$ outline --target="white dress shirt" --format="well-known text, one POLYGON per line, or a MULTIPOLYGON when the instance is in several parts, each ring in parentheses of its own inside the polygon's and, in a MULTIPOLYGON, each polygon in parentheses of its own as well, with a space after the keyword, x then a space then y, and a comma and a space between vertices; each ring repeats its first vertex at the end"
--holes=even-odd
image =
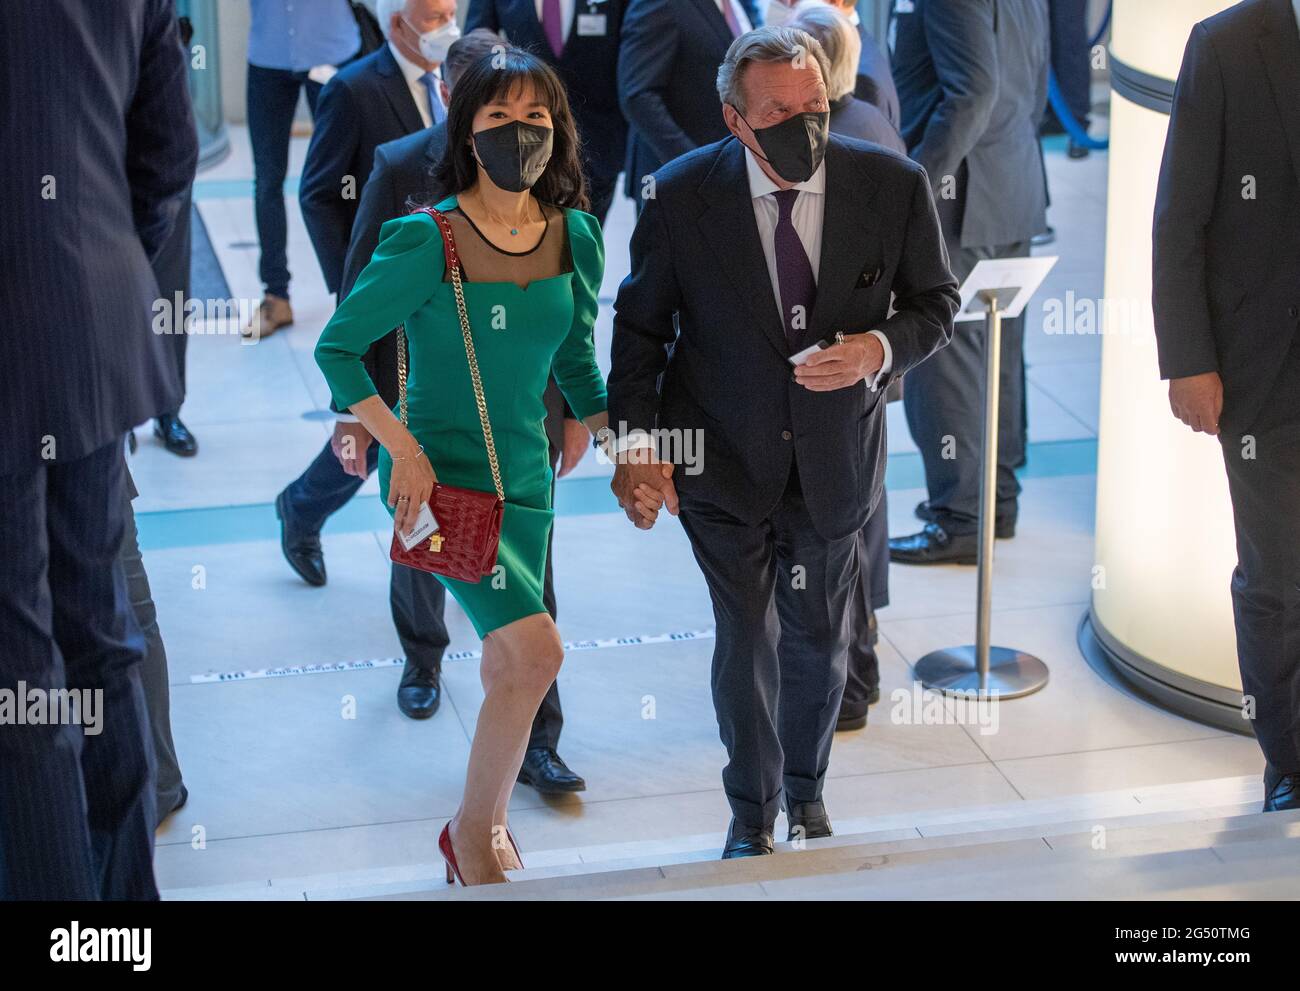
POLYGON ((731 8, 735 15, 742 33, 746 33, 753 29, 753 25, 743 7, 735 0, 715 0, 716 5, 725 18, 725 11, 724 4, 730 4, 731 8))
MULTIPOLYGON (((754 213, 773 291, 774 302, 783 326, 785 321, 783 308, 781 304, 774 238, 780 210, 774 195, 779 189, 763 171, 755 155, 746 147, 746 169, 754 213)), ((791 221, 808 257, 815 282, 819 281, 819 273, 825 206, 825 166, 824 162, 809 179, 794 186, 799 192, 791 211, 791 221)), ((892 348, 884 333, 872 329, 871 334, 880 340, 884 353, 884 361, 880 370, 868 380, 869 388, 876 392, 880 379, 892 368, 892 348)))
MULTIPOLYGON (((430 127, 433 123, 433 115, 430 103, 431 93, 420 80, 426 70, 403 55, 390 40, 388 46, 396 61, 410 91, 425 127, 430 127)), ((439 96, 439 107, 445 118, 445 109, 439 96)))
MULTIPOLYGON (((559 0, 560 12, 562 27, 562 39, 566 44, 570 34, 574 19, 575 0, 559 0)), ((541 25, 545 0, 535 0, 536 13, 539 25, 541 25)))

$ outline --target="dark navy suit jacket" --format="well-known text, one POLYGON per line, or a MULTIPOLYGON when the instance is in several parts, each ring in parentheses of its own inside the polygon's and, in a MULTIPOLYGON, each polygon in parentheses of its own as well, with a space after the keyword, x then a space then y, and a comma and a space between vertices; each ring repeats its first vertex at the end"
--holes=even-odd
MULTIPOLYGON (((727 132, 716 87, 716 71, 733 39, 715 0, 631 0, 624 22, 618 70, 618 97, 631 128, 627 160, 626 193, 639 198, 642 180, 665 163, 696 148, 724 138, 727 132)), ((752 0, 740 0, 754 25, 759 22, 752 0)))
POLYGON ((900 102, 889 61, 876 40, 860 18, 856 26, 861 42, 861 49, 855 94, 859 99, 876 106, 895 129, 901 128, 900 102))
POLYGON ((60 461, 77 459, 121 438, 131 427, 180 405, 181 392, 171 340, 151 331, 158 288, 150 263, 169 235, 196 168, 197 142, 173 0, 121 0, 112 4, 43 0, 38 3, 0 3, 0 140, 6 177, 0 190, 0 384, 4 437, 0 445, 0 476, 36 467, 52 455, 60 461))
POLYGON ((803 494, 818 533, 831 540, 859 531, 880 497, 885 465, 885 386, 949 341, 959 300, 926 175, 920 166, 884 148, 832 134, 827 148, 824 223, 816 299, 802 346, 835 334, 882 330, 893 350, 893 370, 875 393, 864 384, 817 394, 794 382, 788 343, 757 230, 742 144, 732 137, 679 158, 655 174, 656 196, 645 201, 631 241, 631 271, 616 299, 609 395, 610 428, 701 431, 704 471, 692 476, 679 469, 673 479, 681 494, 712 504, 751 526, 766 518, 779 502, 796 458, 803 494))
POLYGON ((1200 23, 1192 30, 1179 76, 1155 206, 1153 282, 1155 325, 1161 376, 1177 378, 1218 371, 1225 387, 1221 423, 1226 430, 1247 431, 1272 391, 1300 326, 1300 36, 1290 0, 1249 0, 1200 23))
POLYGON ((617 68, 623 19, 629 0, 575 0, 574 20, 561 56, 556 58, 544 35, 537 16, 535 0, 472 0, 466 20, 466 31, 482 27, 505 35, 512 45, 530 50, 554 67, 565 84, 582 142, 588 174, 612 181, 623 168, 627 141, 627 124, 618 103, 617 68), (578 28, 579 18, 585 15, 604 17, 604 34, 581 34, 578 28))
POLYGON ((304 165, 299 194, 303 218, 330 293, 339 293, 349 239, 360 199, 379 145, 423 129, 423 120, 394 56, 386 45, 340 70, 321 91, 316 108, 313 133, 304 165), (356 178, 352 197, 344 196, 344 176, 356 178))

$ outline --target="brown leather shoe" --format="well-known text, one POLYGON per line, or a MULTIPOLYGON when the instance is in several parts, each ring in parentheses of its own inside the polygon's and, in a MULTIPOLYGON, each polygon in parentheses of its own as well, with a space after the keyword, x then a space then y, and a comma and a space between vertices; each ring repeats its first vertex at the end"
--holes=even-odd
POLYGON ((289 299, 267 293, 249 323, 241 332, 244 338, 266 338, 280 328, 292 325, 294 318, 289 299))

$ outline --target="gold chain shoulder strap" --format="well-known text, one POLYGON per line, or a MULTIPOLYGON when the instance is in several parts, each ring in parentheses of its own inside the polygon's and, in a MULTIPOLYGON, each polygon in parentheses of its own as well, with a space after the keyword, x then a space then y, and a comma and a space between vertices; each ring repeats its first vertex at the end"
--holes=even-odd
MULTIPOLYGON (((459 322, 467 358, 481 427, 495 490, 499 499, 505 499, 500 470, 464 297, 459 260, 450 223, 439 211, 429 210, 441 230, 445 244, 447 263, 457 307, 459 322)), ((404 426, 408 426, 407 395, 407 351, 405 325, 397 327, 397 350, 399 390, 399 417, 404 426)))

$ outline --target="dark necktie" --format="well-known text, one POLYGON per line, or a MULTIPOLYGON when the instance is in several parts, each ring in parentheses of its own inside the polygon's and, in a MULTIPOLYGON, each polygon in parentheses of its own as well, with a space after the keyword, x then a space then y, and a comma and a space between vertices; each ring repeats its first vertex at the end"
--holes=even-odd
POLYGON ((812 268, 806 252, 792 221, 792 210, 799 193, 797 188, 773 192, 779 211, 774 234, 774 250, 783 319, 788 342, 793 350, 797 350, 807 328, 816 293, 816 284, 812 268))
POLYGON ((556 58, 561 57, 564 48, 563 29, 560 0, 544 0, 542 11, 542 27, 549 45, 556 58))

